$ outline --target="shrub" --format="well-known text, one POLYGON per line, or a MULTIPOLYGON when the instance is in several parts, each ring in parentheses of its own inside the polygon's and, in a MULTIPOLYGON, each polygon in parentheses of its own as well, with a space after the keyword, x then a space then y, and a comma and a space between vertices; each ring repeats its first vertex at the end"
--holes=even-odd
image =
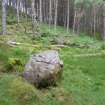
POLYGON ((101 49, 104 50, 105 50, 105 44, 104 42, 101 46, 101 49))
POLYGON ((14 48, 12 54, 13 52, 13 55, 17 56, 21 56, 26 54, 26 53, 23 49, 19 48, 14 48))
POLYGON ((9 58, 6 64, 5 65, 6 70, 3 72, 9 72, 18 71, 19 72, 23 70, 23 65, 20 59, 18 58, 9 58))

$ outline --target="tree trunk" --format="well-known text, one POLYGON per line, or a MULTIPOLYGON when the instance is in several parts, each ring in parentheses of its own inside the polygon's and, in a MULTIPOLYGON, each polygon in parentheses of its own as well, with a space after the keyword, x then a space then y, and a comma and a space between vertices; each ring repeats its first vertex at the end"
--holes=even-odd
POLYGON ((76 9, 74 15, 73 27, 73 33, 75 33, 75 29, 76 21, 76 9))
POLYGON ((54 24, 54 28, 56 31, 57 21, 58 9, 57 11, 58 7, 58 0, 55 0, 55 5, 54 3, 55 7, 55 13, 54 24))
POLYGON ((69 23, 70 17, 69 19, 70 15, 69 17, 70 13, 70 1, 68 0, 68 8, 67 21, 67 33, 69 30, 69 23))
POLYGON ((103 40, 105 40, 105 2, 104 0, 103 7, 103 40))
POLYGON ((6 34, 6 0, 2 0, 2 33, 3 35, 6 34))
POLYGON ((40 5, 40 22, 42 22, 42 0, 39 1, 40 5))
POLYGON ((18 25, 20 21, 19 10, 19 6, 20 2, 21 1, 17 0, 17 21, 18 25))
POLYGON ((32 10, 32 30, 34 35, 37 30, 37 22, 36 17, 35 4, 35 0, 32 0, 31 4, 32 10))
POLYGON ((95 4, 93 8, 94 10, 94 36, 95 38, 96 30, 96 11, 95 4))
POLYGON ((50 30, 52 19, 52 0, 49 0, 49 28, 50 30))

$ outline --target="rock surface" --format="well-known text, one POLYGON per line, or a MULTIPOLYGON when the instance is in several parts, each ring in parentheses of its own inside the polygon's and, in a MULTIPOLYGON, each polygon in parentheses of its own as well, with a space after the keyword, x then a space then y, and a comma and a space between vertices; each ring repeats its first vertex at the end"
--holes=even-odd
POLYGON ((41 87, 45 87, 47 86, 56 84, 59 79, 61 78, 63 69, 63 62, 60 60, 58 52, 56 51, 50 50, 52 51, 46 51, 32 56, 28 62, 25 67, 25 69, 23 73, 23 77, 29 82, 35 85, 36 86, 41 87))

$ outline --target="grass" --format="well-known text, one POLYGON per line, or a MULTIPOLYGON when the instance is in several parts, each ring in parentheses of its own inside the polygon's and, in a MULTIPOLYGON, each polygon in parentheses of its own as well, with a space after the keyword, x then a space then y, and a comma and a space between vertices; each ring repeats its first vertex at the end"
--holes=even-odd
POLYGON ((68 33, 67 34, 65 29, 61 27, 57 27, 57 29, 55 32, 53 28, 49 30, 47 25, 41 25, 41 29, 40 32, 46 36, 38 38, 33 39, 30 33, 24 33, 24 29, 23 25, 19 24, 21 28, 17 31, 16 28, 16 24, 12 25, 8 25, 8 30, 9 35, 2 36, 1 34, 0 39, 0 105, 105 105, 105 77, 105 55, 91 57, 93 56, 74 57, 74 55, 95 53, 104 52, 105 48, 105 43, 89 37, 85 36, 77 36, 72 33, 73 32, 68 33), (26 82, 23 78, 19 77, 17 73, 21 73, 24 69, 24 67, 30 56, 31 55, 41 51, 48 50, 50 49, 57 49, 59 52, 61 58, 64 62, 64 68, 63 77, 61 83, 56 87, 49 87, 48 89, 44 89, 40 90, 35 88, 34 86, 26 82), (59 49, 55 47, 53 48, 51 47, 52 43, 51 40, 55 38, 61 39, 65 39, 65 40, 68 47, 66 48, 59 48, 59 49), (12 47, 7 44, 6 43, 10 40, 11 40, 22 43, 22 44, 12 47))
MULTIPOLYGON (((24 80, 21 78, 11 73, 2 74, 0 78, 0 88, 1 92, 0 96, 0 103, 2 103, 2 105, 36 105, 37 102, 37 105, 104 105, 105 99, 105 92, 104 94, 105 88, 105 78, 104 80, 105 74, 105 60, 104 56, 100 57, 96 56, 97 57, 82 57, 76 58, 71 55, 79 54, 77 53, 75 48, 71 48, 71 49, 61 49, 60 52, 61 58, 63 59, 64 63, 64 70, 62 83, 61 83, 56 87, 51 87, 48 89, 46 89, 38 90, 31 85, 27 83, 24 83, 24 80), (35 91, 35 97, 33 93, 30 94, 30 91, 35 91), (24 95, 25 98, 21 98, 21 95, 24 95), (68 52, 71 52, 72 49, 72 52, 72 53, 67 55, 68 52), (26 95, 29 94, 29 96, 26 95), (28 88, 29 90, 26 89, 28 88)), ((81 53, 81 49, 79 49, 80 51, 81 53)), ((22 52, 21 55, 23 54, 24 55, 22 52)))
POLYGON ((105 85, 104 83, 105 81, 104 76, 105 78, 105 67, 103 66, 105 62, 105 58, 103 57, 92 57, 76 58, 72 58, 68 56, 68 61, 65 55, 64 57, 65 67, 64 76, 65 78, 63 82, 64 84, 64 88, 68 90, 66 91, 72 91, 73 96, 74 94, 74 100, 75 98, 76 105, 104 105, 105 97, 103 89, 104 89, 105 85))

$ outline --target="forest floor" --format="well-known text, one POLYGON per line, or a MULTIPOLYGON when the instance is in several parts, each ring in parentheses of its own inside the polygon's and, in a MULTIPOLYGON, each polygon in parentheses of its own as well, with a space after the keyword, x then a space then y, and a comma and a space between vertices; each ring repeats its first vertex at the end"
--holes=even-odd
POLYGON ((15 26, 8 26, 8 35, 0 36, 0 105, 105 105, 105 50, 105 43, 86 36, 85 35, 77 36, 73 34, 70 32, 69 34, 65 34, 65 30, 61 28, 57 29, 55 33, 53 29, 49 31, 47 26, 42 27, 41 29, 41 33, 42 37, 39 38, 32 35, 31 32, 26 34, 23 30, 25 28, 21 26, 20 30, 16 30, 15 26), (46 89, 42 89, 40 90, 31 85, 26 82, 20 77, 17 75, 20 73, 24 70, 24 67, 30 56, 31 55, 45 50, 58 50, 61 58, 64 62, 64 68, 63 77, 61 82, 58 86, 54 87, 50 87, 46 89), (65 46, 61 47, 59 47, 55 45, 60 45, 62 44, 65 46), (14 45, 10 42, 14 42, 19 43, 14 45))

